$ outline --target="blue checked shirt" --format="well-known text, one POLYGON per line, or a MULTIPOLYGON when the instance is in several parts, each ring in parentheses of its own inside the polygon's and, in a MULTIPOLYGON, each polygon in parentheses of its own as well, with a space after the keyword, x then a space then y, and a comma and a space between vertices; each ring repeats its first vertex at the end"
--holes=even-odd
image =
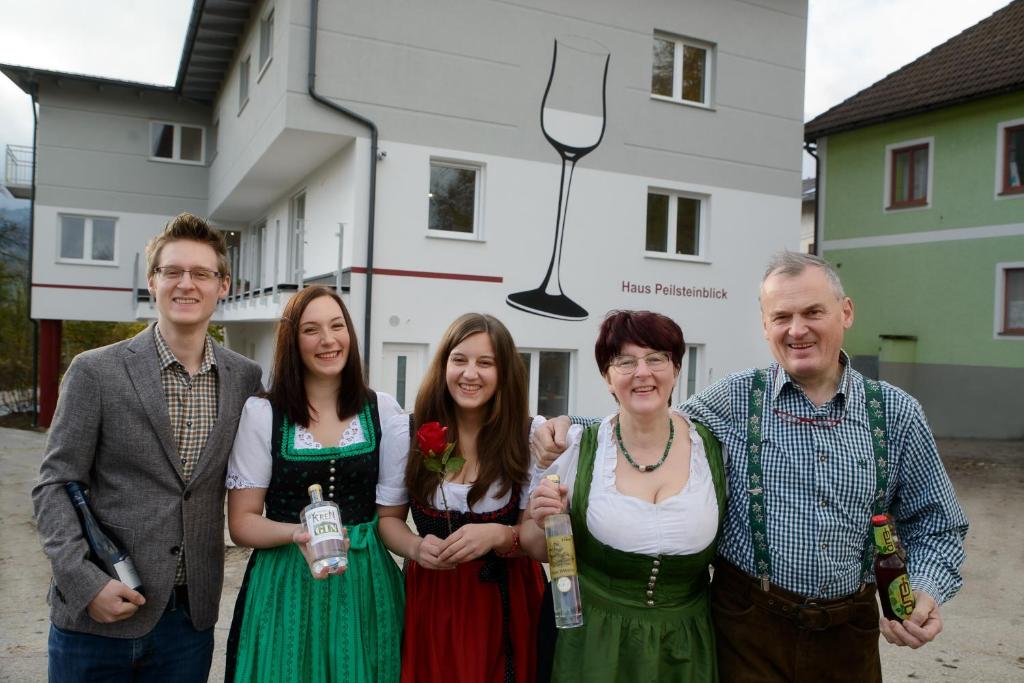
MULTIPOLYGON (((819 409, 775 362, 768 371, 768 401, 764 412, 763 471, 772 583, 810 598, 832 599, 850 595, 860 587, 876 478, 862 379, 843 352, 844 371, 836 395, 819 409), (817 424, 799 423, 797 417, 819 420, 817 424)), ((913 589, 926 591, 941 603, 954 596, 963 584, 959 571, 965 556, 963 545, 968 523, 958 503, 919 403, 904 391, 882 381, 889 441, 889 484, 886 501, 908 555, 908 571, 913 589)), ((710 428, 726 449, 729 499, 718 551, 721 556, 753 576, 753 549, 748 518, 746 423, 751 383, 756 369, 732 374, 690 399, 681 409, 710 428)))

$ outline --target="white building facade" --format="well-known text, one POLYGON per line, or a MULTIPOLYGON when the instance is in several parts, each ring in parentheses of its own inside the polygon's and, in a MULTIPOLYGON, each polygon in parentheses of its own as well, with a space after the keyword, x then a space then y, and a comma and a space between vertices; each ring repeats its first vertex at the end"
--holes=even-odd
POLYGON ((1 70, 37 99, 39 118, 35 146, 32 317, 41 320, 145 320, 155 316, 145 290, 143 247, 169 217, 186 210, 205 216, 231 235, 233 292, 216 314, 229 346, 261 362, 269 378, 275 324, 289 296, 310 282, 339 287, 355 321, 372 386, 396 395, 408 409, 442 331, 467 310, 492 313, 508 325, 531 372, 531 410, 544 414, 610 412, 614 406, 593 361, 593 343, 603 315, 612 308, 649 309, 674 317, 689 344, 677 393, 681 399, 734 370, 766 362, 756 292, 766 259, 776 249, 798 249, 806 0, 652 2, 629 4, 580 0, 483 2, 323 2, 315 18, 308 0, 200 0, 195 9, 176 86, 164 88, 5 66, 1 70), (541 107, 559 41, 548 106, 571 114, 555 141, 594 139, 603 115, 603 138, 575 167, 556 239, 562 162, 541 128, 541 107), (552 258, 553 243, 560 248, 548 290, 560 288, 584 313, 528 310, 509 304, 508 295, 539 287, 552 258), (571 61, 604 63, 608 76, 583 70, 561 76, 571 61), (315 100, 313 93, 378 126, 376 155, 366 122, 315 100))

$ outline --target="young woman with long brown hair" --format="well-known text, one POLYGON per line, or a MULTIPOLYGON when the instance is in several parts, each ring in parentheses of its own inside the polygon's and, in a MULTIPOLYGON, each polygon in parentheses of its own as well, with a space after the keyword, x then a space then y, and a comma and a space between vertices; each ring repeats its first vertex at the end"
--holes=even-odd
POLYGON ((465 314, 452 323, 444 335, 417 396, 414 417, 400 416, 386 422, 377 497, 381 536, 390 550, 406 559, 406 607, 402 659, 402 681, 480 683, 534 680, 536 637, 543 583, 540 565, 520 553, 518 538, 529 481, 528 417, 526 372, 509 332, 501 322, 489 315, 465 314), (453 455, 466 461, 459 470, 442 478, 425 465, 425 457, 409 436, 430 421, 448 427, 447 440, 455 443, 453 455), (405 524, 410 505, 418 535, 405 524))
POLYGON ((397 683, 403 598, 400 572, 378 537, 375 501, 382 422, 402 412, 394 398, 368 389, 364 383, 356 336, 349 313, 337 293, 324 287, 308 287, 295 294, 286 306, 278 330, 271 390, 263 397, 252 397, 245 405, 227 470, 229 533, 237 544, 254 548, 237 602, 228 643, 227 674, 228 681, 271 681, 397 683), (311 501, 306 489, 313 483, 322 485, 323 499, 338 503, 349 547, 347 568, 333 575, 311 573, 306 545, 309 536, 298 523, 302 509, 311 501))

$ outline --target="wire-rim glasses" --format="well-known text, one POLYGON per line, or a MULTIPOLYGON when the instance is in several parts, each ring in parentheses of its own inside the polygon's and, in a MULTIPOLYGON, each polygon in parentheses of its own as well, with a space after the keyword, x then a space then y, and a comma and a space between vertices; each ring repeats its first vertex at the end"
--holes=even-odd
POLYGON ((197 268, 187 269, 174 266, 161 266, 153 269, 163 280, 170 281, 179 281, 183 278, 185 273, 189 274, 193 282, 200 283, 213 282, 211 281, 219 280, 224 276, 221 272, 203 268, 197 268))
POLYGON ((640 358, 629 355, 622 355, 614 357, 610 363, 610 367, 621 374, 631 374, 637 371, 640 361, 643 361, 647 368, 652 372, 657 372, 666 368, 670 362, 669 354, 662 352, 654 352, 640 358))

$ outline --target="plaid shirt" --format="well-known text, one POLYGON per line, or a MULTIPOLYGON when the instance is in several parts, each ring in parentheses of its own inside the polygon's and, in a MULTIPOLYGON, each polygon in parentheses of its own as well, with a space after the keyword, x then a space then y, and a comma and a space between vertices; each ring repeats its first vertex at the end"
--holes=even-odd
MULTIPOLYGON (((212 339, 208 336, 205 341, 203 359, 198 372, 191 376, 170 349, 159 331, 159 326, 154 326, 155 338, 160 362, 162 386, 167 403, 170 421, 186 484, 190 479, 217 416, 218 404, 218 379, 212 339)), ((182 544, 177 567, 175 586, 186 583, 185 552, 182 544)))
MULTIPOLYGON (((768 401, 764 413, 763 471, 772 583, 810 598, 830 599, 851 595, 861 584, 863 555, 867 542, 876 476, 862 378, 842 353, 844 371, 835 396, 823 406, 817 408, 776 362, 769 367, 768 401), (817 424, 800 423, 797 418, 813 419, 817 424)), ((963 561, 967 520, 958 503, 919 403, 904 391, 882 381, 889 441, 889 485, 886 500, 908 554, 908 569, 913 589, 926 591, 941 603, 954 596, 963 583, 959 571, 963 561)), ((721 556, 753 576, 753 551, 748 514, 746 443, 746 418, 754 368, 731 375, 691 398, 681 409, 709 427, 726 448, 729 503, 718 550, 721 556)))

